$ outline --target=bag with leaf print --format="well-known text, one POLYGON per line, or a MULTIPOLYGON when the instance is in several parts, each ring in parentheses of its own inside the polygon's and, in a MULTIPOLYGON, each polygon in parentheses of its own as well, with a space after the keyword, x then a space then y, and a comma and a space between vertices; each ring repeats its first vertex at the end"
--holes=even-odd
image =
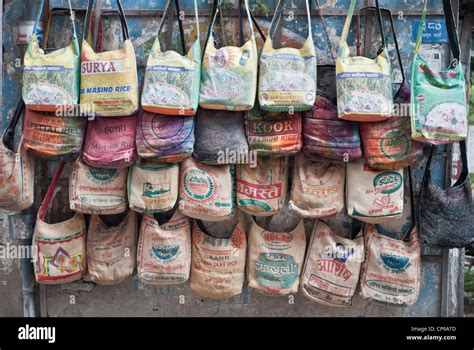
MULTIPOLYGON (((40 48, 38 39, 36 35, 37 27, 42 15, 45 0, 41 0, 39 9, 32 33, 24 58, 23 77, 22 96, 28 109, 39 111, 54 112, 60 107, 66 110, 75 106, 78 102, 79 94, 80 72, 80 50, 74 20, 74 14, 70 0, 68 1, 72 26, 72 36, 70 44, 67 47, 56 50, 47 54, 40 48)), ((48 33, 46 33, 43 46, 46 47, 46 42, 48 33)))
MULTIPOLYGON (((172 50, 167 50, 163 53, 159 37, 162 31, 165 20, 168 16, 169 12, 175 7, 176 13, 180 13, 178 0, 168 0, 158 30, 154 43, 149 55, 144 80, 144 85, 141 100, 143 109, 150 112, 168 115, 174 115, 191 116, 195 114, 198 106, 201 69, 201 53, 199 23, 197 1, 194 0, 195 17, 196 27, 196 38, 187 54, 181 54, 172 50)), ((185 40, 180 15, 177 16, 179 27, 182 51, 185 51, 185 40)))
POLYGON ((136 241, 137 231, 136 212, 129 210, 127 214, 118 216, 121 221, 116 224, 113 221, 117 219, 113 216, 101 217, 97 215, 92 215, 89 225, 87 239, 87 260, 88 272, 92 282, 103 285, 111 285, 118 284, 132 276, 135 267, 136 255, 136 241))
POLYGON ((309 4, 309 0, 305 1, 307 13, 308 27, 308 36, 300 49, 288 47, 276 49, 273 46, 274 35, 282 16, 283 7, 286 1, 280 0, 274 14, 270 27, 268 36, 263 47, 260 60, 258 90, 258 94, 260 106, 263 110, 272 111, 304 111, 312 108, 316 95, 316 79, 317 69, 316 52, 311 31, 312 31, 309 4))
POLYGON ((37 283, 46 284, 60 284, 67 283, 81 279, 85 273, 86 269, 86 228, 84 216, 80 213, 75 213, 73 217, 65 221, 54 223, 48 223, 45 219, 47 209, 52 199, 60 177, 64 167, 64 163, 60 163, 48 190, 38 212, 33 237, 33 248, 35 252, 33 256, 33 262, 36 280, 37 283))

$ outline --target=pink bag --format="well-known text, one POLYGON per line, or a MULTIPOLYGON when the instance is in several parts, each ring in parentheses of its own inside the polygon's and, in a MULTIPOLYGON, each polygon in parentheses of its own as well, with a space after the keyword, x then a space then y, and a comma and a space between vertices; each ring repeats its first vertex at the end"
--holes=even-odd
POLYGON ((93 121, 89 121, 83 150, 82 159, 85 163, 92 167, 109 169, 126 167, 132 164, 136 161, 137 157, 135 138, 136 132, 136 116, 125 116, 127 117, 109 118, 97 118, 93 121))

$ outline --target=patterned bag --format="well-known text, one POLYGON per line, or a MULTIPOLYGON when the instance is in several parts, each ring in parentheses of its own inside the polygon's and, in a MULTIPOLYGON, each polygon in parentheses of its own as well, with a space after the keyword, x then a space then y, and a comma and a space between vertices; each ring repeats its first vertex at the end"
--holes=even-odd
POLYGON ((392 113, 392 88, 391 69, 388 51, 386 45, 383 25, 378 0, 376 0, 377 17, 382 38, 382 45, 375 59, 359 56, 350 57, 350 48, 347 43, 347 38, 356 3, 356 0, 351 0, 351 3, 339 44, 338 55, 336 65, 336 75, 337 97, 338 117, 341 119, 358 121, 363 122, 378 121, 390 118, 392 113))
POLYGON ((141 213, 145 212, 152 213, 172 210, 175 205, 178 197, 179 175, 179 164, 166 164, 150 161, 141 161, 143 162, 133 164, 130 168, 128 179, 128 194, 130 209, 141 213))
POLYGON ((33 260, 36 282, 44 284, 60 284, 67 283, 78 280, 85 274, 86 268, 86 228, 83 214, 75 213, 73 217, 66 221, 50 224, 45 221, 45 216, 47 208, 51 202, 56 187, 64 167, 64 163, 60 163, 58 168, 44 199, 38 212, 33 237, 33 250, 34 248, 33 260))
POLYGON ((450 0, 443 0, 443 6, 449 40, 453 54, 453 60, 447 71, 439 72, 434 71, 419 53, 421 45, 422 35, 426 15, 428 0, 426 0, 420 24, 412 68, 411 106, 412 110, 412 138, 419 141, 432 144, 440 144, 453 143, 466 138, 468 133, 467 114, 466 86, 463 68, 460 61, 460 48, 450 0))
POLYGON ((306 5, 308 25, 308 34, 307 38, 300 49, 297 49, 289 47, 274 49, 273 44, 274 36, 282 15, 283 7, 286 1, 280 0, 276 9, 270 26, 269 33, 262 51, 260 60, 258 90, 258 94, 260 106, 263 110, 272 111, 302 111, 311 109, 314 103, 316 95, 316 81, 317 67, 316 52, 313 40, 309 4, 309 0, 305 1, 306 5))
MULTIPOLYGON (((221 0, 214 0, 211 17, 204 54, 202 69, 200 95, 200 106, 207 109, 248 110, 252 109, 254 105, 257 87, 257 79, 258 55, 255 37, 253 29, 249 7, 248 0, 244 0, 250 28, 251 37, 247 42, 243 43, 243 35, 242 20, 239 20, 241 47, 231 46, 225 46, 218 49, 215 46, 215 41, 213 30, 217 15, 222 10, 219 4, 221 0)), ((239 11, 240 19, 243 11, 239 11)))
POLYGON ((222 238, 222 225, 220 222, 218 226, 219 235, 211 236, 206 229, 207 227, 203 222, 196 220, 193 227, 192 240, 192 259, 191 280, 190 287, 197 294, 206 298, 228 298, 241 294, 245 277, 245 270, 247 243, 242 213, 238 212, 237 215, 229 220, 224 225, 228 226, 233 223, 230 237, 222 238))
POLYGON ((404 188, 403 183, 403 170, 385 171, 379 171, 371 169, 364 157, 356 162, 347 164, 347 174, 346 201, 349 215, 361 221, 369 223, 378 223, 397 219, 402 215, 403 209, 404 188))
MULTIPOLYGON (((38 14, 33 29, 33 33, 30 39, 24 58, 23 79, 22 96, 28 109, 39 111, 54 112, 60 107, 64 110, 72 108, 78 103, 80 75, 79 71, 80 63, 80 50, 74 20, 74 15, 70 0, 68 0, 73 32, 71 42, 67 47, 53 51, 47 54, 40 48, 38 39, 36 35, 37 27, 42 14, 45 0, 41 0, 38 14)), ((46 47, 47 32, 46 34, 43 47, 46 47)))
POLYGON ((300 111, 292 114, 272 112, 266 112, 262 110, 256 105, 253 109, 246 114, 245 122, 248 141, 250 150, 256 151, 258 155, 269 155, 278 156, 293 155, 300 151, 302 144, 302 119, 300 111))
POLYGON ((176 163, 180 162, 184 159, 190 157, 193 151, 195 139, 194 132, 195 119, 182 116, 166 116, 142 111, 138 117, 136 139, 136 143, 138 154, 141 158, 149 158, 158 161, 170 163, 176 163))
POLYGON ((344 205, 345 164, 341 163, 315 162, 310 160, 300 153, 296 157, 293 170, 291 197, 289 203, 289 207, 294 210, 303 217, 316 218, 334 216, 343 209, 344 205))
POLYGON ((97 118, 88 122, 87 131, 82 156, 83 161, 87 164, 94 167, 107 169, 111 169, 127 167, 134 163, 137 159, 136 142, 135 143, 136 133, 136 116, 128 116, 117 118, 97 118))
POLYGON ((270 295, 286 295, 290 293, 294 293, 298 292, 300 274, 303 266, 306 243, 305 231, 302 218, 301 220, 295 212, 282 210, 272 217, 267 218, 263 218, 270 225, 265 225, 268 229, 261 227, 252 219, 249 237, 249 246, 247 270, 247 276, 250 287, 270 295), (285 230, 284 226, 293 228, 285 230))
POLYGON ((15 131, 22 114, 24 113, 25 107, 23 100, 20 100, 7 128, 6 128, 0 141, 0 211, 4 210, 10 213, 17 213, 31 206, 34 200, 34 186, 35 164, 34 160, 24 149, 20 140, 18 152, 14 152, 14 139, 15 131))
MULTIPOLYGON (((149 55, 145 74, 143 91, 141 101, 144 110, 155 113, 159 113, 169 115, 183 115, 190 116, 195 115, 198 106, 202 59, 201 55, 199 24, 197 1, 194 0, 195 17, 196 25, 196 38, 190 49, 186 55, 182 55, 175 51, 169 50, 162 52, 161 44, 159 38, 162 31, 165 19, 173 8, 173 2, 176 8, 176 13, 180 13, 178 0, 168 0, 166 6, 164 13, 159 26, 157 35, 149 55)), ((179 26, 182 50, 185 51, 184 36, 180 15, 177 15, 179 26)))
POLYGON ((89 214, 106 215, 117 214, 125 212, 128 205, 127 201, 126 184, 128 172, 128 168, 114 169, 102 169, 90 167, 79 160, 75 162, 71 172, 69 182, 69 201, 70 209, 80 213, 89 214))
POLYGON ((235 208, 234 187, 233 182, 234 175, 230 165, 209 165, 201 163, 193 158, 188 158, 181 163, 180 176, 179 201, 179 209, 185 215, 193 218, 211 221, 222 221, 234 215, 235 208))
POLYGON ((152 215, 148 214, 144 214, 141 224, 139 241, 138 246, 138 278, 144 283, 162 285, 183 283, 187 281, 190 275, 191 259, 191 229, 190 220, 176 209, 170 212, 152 215), (155 218, 159 217, 159 221, 155 218))
POLYGON ((82 43, 81 64, 81 87, 80 91, 81 111, 90 111, 94 113, 98 116, 110 117, 115 116, 127 116, 135 114, 138 110, 138 86, 136 61, 134 48, 128 32, 128 27, 120 0, 116 0, 120 17, 124 42, 121 49, 106 52, 96 53, 87 40, 89 37, 89 32, 92 26, 92 11, 94 0, 89 0, 85 24, 84 35, 82 43))
POLYGON ((340 236, 325 223, 319 220, 314 226, 309 249, 306 259, 302 277, 301 288, 304 296, 311 300, 324 305, 337 306, 351 306, 353 297, 357 287, 361 265, 364 259, 364 244, 361 227, 353 227, 351 240, 340 236))
POLYGON ((98 216, 94 214, 91 218, 88 230, 87 241, 87 261, 88 271, 92 282, 99 284, 107 285, 118 284, 131 276, 135 268, 136 254, 136 242, 137 228, 136 215, 134 211, 129 211, 117 225, 110 225, 98 216))
POLYGON ((243 211, 249 214, 257 216, 269 216, 274 214, 281 209, 285 205, 288 183, 288 157, 279 158, 273 157, 258 157, 256 168, 252 168, 249 164, 236 166, 236 196, 238 207, 243 211))

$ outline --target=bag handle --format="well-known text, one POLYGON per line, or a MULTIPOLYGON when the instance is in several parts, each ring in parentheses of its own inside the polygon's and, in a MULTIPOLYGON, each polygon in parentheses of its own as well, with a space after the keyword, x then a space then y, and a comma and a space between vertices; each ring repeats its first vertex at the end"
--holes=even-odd
MULTIPOLYGON (((124 39, 125 40, 126 40, 130 39, 128 25, 126 19, 121 2, 120 0, 116 0, 122 28, 122 32, 124 39)), ((92 24, 91 22, 92 16, 92 11, 94 3, 94 0, 89 0, 86 16, 84 29, 83 38, 86 42, 88 37, 90 28, 92 24)))
POLYGON ((321 20, 324 31, 328 52, 329 52, 333 62, 335 66, 336 64, 336 60, 337 54, 332 43, 330 39, 329 31, 327 25, 327 24, 321 10, 322 8, 320 4, 319 0, 316 0, 318 6, 318 10, 321 20))
MULTIPOLYGON (((238 6, 239 16, 239 29, 240 41, 240 45, 243 45, 244 43, 243 23, 242 8, 242 0, 239 0, 238 6)), ((250 17, 253 23, 253 24, 259 33, 259 34, 264 42, 266 41, 266 37, 262 30, 258 24, 252 12, 250 10, 250 17)))
POLYGON ((4 146, 12 151, 14 150, 14 139, 15 131, 22 114, 24 113, 25 109, 25 104, 22 97, 19 101, 18 103, 13 116, 10 121, 8 126, 7 127, 4 131, 2 139, 4 146))
MULTIPOLYGON (((35 34, 40 20, 41 18, 44 6, 44 0, 41 0, 39 10, 36 18, 34 24, 32 34, 35 34)), ((68 0, 68 4, 70 13, 70 19, 72 23, 73 31, 73 37, 77 38, 77 34, 75 24, 75 16, 74 12, 72 8, 71 0, 68 0)))
POLYGON ((408 166, 407 169, 408 178, 409 182, 410 200, 411 218, 411 223, 404 235, 402 239, 405 242, 409 241, 411 232, 412 232, 416 225, 416 212, 417 214, 415 202, 414 188, 414 184, 411 166, 408 166))
POLYGON ((52 199, 54 192, 55 188, 56 188, 61 175, 63 171, 65 166, 65 162, 61 162, 58 167, 53 178, 51 183, 40 207, 38 211, 38 218, 43 221, 48 207, 52 199))
MULTIPOLYGON (((278 4, 269 28, 268 36, 273 40, 275 33, 276 30, 281 19, 284 3, 285 5, 286 0, 279 0, 278 4)), ((309 0, 305 0, 305 4, 307 12, 308 30, 308 37, 312 37, 311 24, 311 17, 309 4, 309 0)))

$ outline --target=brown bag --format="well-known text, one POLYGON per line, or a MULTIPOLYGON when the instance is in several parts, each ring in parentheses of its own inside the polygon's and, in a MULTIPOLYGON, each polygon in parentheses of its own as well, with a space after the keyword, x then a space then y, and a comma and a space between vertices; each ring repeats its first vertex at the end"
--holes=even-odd
POLYGON ((256 216, 267 216, 272 215, 281 209, 284 205, 286 198, 288 183, 288 157, 279 158, 273 157, 259 157, 257 160, 257 165, 254 169, 248 164, 236 166, 236 194, 238 207, 243 211, 256 216))
POLYGON ((188 280, 190 274, 191 258, 191 227, 189 218, 183 215, 178 209, 167 213, 151 215, 152 214, 144 214, 141 224, 137 258, 138 270, 138 277, 143 283, 160 285, 184 283, 188 280), (159 222, 155 217, 168 216, 159 222))
POLYGON ((179 176, 179 164, 167 164, 142 160, 142 163, 134 163, 130 168, 128 180, 128 195, 130 208, 138 212, 147 212, 152 213, 172 210, 175 205, 178 196, 179 176))
POLYGON ((135 268, 136 254, 136 240, 137 230, 136 213, 130 210, 118 225, 112 226, 107 223, 97 215, 92 215, 88 229, 87 242, 87 259, 88 271, 92 281, 98 284, 108 285, 120 283, 131 276, 135 268))
POLYGON ((58 284, 67 283, 78 280, 83 276, 86 270, 86 229, 84 217, 81 213, 75 213, 71 219, 61 222, 50 224, 45 221, 46 210, 51 201, 59 179, 64 168, 64 163, 60 163, 55 175, 38 212, 33 238, 33 247, 34 251, 33 260, 36 282, 44 284, 58 284))
POLYGON ((293 171, 291 198, 289 202, 289 207, 297 212, 303 217, 316 218, 334 216, 343 209, 344 205, 345 164, 341 163, 321 162, 312 161, 301 153, 296 156, 293 171))
POLYGON ((198 295, 208 298, 227 298, 232 297, 241 293, 244 281, 247 244, 242 212, 238 212, 236 216, 230 219, 223 224, 215 224, 214 231, 220 231, 214 236, 219 236, 219 238, 211 236, 207 231, 204 223, 198 220, 194 222, 192 237, 192 261, 191 280, 190 287, 198 295), (228 226, 234 224, 230 237, 222 238, 222 226, 228 226))

